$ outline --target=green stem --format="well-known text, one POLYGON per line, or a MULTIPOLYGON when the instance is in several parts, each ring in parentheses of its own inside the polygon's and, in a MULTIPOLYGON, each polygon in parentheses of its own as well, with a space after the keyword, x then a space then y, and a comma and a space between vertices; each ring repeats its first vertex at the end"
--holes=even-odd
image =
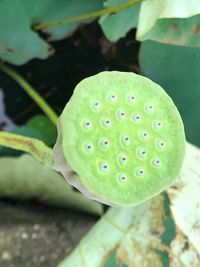
POLYGON ((36 139, 10 133, 6 132, 0 131, 0 145, 14 149, 19 150, 26 152, 30 154, 37 160, 42 163, 51 168, 53 168, 52 149, 48 147, 41 141, 36 139))
POLYGON ((0 64, 0 70, 4 72, 16 81, 26 92, 38 105, 44 112, 55 125, 57 124, 58 116, 46 102, 36 91, 32 86, 17 73, 13 70, 7 66, 0 64))
POLYGON ((85 20, 98 17, 104 15, 118 12, 128 8, 141 1, 142 0, 130 0, 125 3, 121 4, 120 4, 116 6, 108 8, 106 8, 96 11, 81 15, 63 19, 57 21, 42 23, 40 23, 33 25, 33 29, 36 30, 40 30, 48 28, 67 24, 75 22, 79 22, 85 20))

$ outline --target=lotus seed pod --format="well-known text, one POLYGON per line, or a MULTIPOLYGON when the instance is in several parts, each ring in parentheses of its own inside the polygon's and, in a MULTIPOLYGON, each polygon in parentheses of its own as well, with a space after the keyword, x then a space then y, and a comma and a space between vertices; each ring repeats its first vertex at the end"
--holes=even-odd
POLYGON ((56 168, 64 175, 69 182, 88 197, 113 206, 130 206, 138 204, 156 195, 173 183, 180 171, 185 152, 185 138, 183 125, 178 111, 170 98, 161 87, 148 79, 135 74, 115 71, 111 72, 103 72, 85 79, 78 84, 71 98, 60 117, 58 127, 58 139, 54 149, 54 159, 56 168))

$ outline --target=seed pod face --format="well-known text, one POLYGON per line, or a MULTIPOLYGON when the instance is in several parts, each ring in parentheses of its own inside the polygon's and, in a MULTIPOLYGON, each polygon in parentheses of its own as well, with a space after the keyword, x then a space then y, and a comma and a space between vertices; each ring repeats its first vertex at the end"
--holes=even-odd
MULTIPOLYGON (((115 71, 111 72, 103 72, 83 80, 76 87, 73 95, 61 115, 59 128, 60 138, 55 147, 56 150, 63 154, 64 160, 77 175, 75 181, 69 181, 86 195, 101 202, 117 206, 130 206, 138 204, 154 196, 172 184, 179 173, 185 155, 185 138, 183 125, 178 111, 170 98, 161 87, 148 79, 135 74, 115 71)), ((57 169, 62 171, 63 167, 57 159, 58 153, 54 157, 57 169)))

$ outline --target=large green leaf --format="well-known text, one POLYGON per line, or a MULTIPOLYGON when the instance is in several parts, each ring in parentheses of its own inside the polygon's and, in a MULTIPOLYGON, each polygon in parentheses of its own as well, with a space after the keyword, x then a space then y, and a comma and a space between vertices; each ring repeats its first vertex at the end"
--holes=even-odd
POLYGON ((137 39, 141 41, 148 40, 153 40, 164 43, 171 44, 189 46, 200 46, 200 1, 192 0, 189 1, 185 0, 147 0, 142 2, 141 7, 139 18, 137 34, 137 39))
POLYGON ((200 96, 200 48, 196 48, 184 47, 160 44, 152 41, 148 41, 143 43, 142 43, 140 51, 140 65, 143 73, 154 81, 161 85, 173 99, 179 110, 185 126, 187 140, 200 147, 200 122, 199 118, 200 110, 199 102, 200 96))
POLYGON ((36 199, 40 202, 59 206, 63 207, 67 207, 92 213, 96 214, 100 214, 102 210, 102 206, 98 203, 90 200, 85 197, 77 191, 73 190, 73 189, 70 185, 66 183, 63 177, 57 173, 39 163, 29 155, 23 155, 18 158, 10 157, 4 157, 0 158, 0 198, 10 198, 23 200, 27 200, 36 199))
MULTIPOLYGON (((137 26, 138 16, 140 5, 141 4, 136 4, 131 7, 115 14, 107 15, 101 17, 99 21, 99 23, 105 35, 108 39, 109 41, 114 42, 118 40, 119 38, 124 37, 129 30, 136 27, 137 26)), ((106 5, 107 7, 111 7, 127 2, 127 0, 107 0, 106 5)))
POLYGON ((130 208, 110 208, 108 211, 91 230, 80 242, 78 246, 58 267, 69 267, 73 266, 86 267, 92 267, 123 266, 134 267, 132 266, 161 267, 200 267, 200 229, 199 231, 200 220, 200 150, 188 144, 186 159, 180 177, 172 187, 168 189, 165 193, 145 202, 141 205, 130 208))
MULTIPOLYGON (((76 0, 71 1, 69 0, 41 0, 0 0, 0 57, 9 62, 18 65, 22 64, 33 58, 45 59, 54 52, 52 47, 35 32, 31 29, 33 24, 37 22, 41 23, 54 21, 91 12, 102 8, 102 0, 84 0, 86 1, 76 0)), ((66 25, 49 28, 45 31, 49 34, 49 40, 58 40, 64 38, 77 28, 78 23, 72 23, 66 25)))

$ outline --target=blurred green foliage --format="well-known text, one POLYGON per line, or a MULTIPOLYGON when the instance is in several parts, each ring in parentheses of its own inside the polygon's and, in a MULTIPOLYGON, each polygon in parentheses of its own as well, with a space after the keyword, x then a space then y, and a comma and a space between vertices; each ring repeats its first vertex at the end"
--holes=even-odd
MULTIPOLYGON (((109 41, 114 42, 125 36, 127 32, 133 28, 137 28, 138 17, 140 6, 140 4, 138 3, 129 8, 119 12, 115 14, 106 15, 102 16, 99 20, 99 23, 105 35, 108 39, 109 41)), ((122 3, 127 2, 127 0, 107 0, 106 5, 106 7, 111 7, 122 3)))
MULTIPOLYGON (((44 59, 51 55, 54 50, 52 46, 47 43, 47 40, 43 39, 38 33, 33 31, 32 26, 36 23, 42 23, 79 15, 98 10, 102 8, 102 0, 87 0, 83 1, 77 0, 60 0, 56 1, 50 0, 28 0, 30 1, 22 0, 0 0, 0 57, 8 62, 18 65, 24 64, 31 59, 36 58, 44 59)), ((62 39, 70 35, 76 28, 79 23, 73 23, 47 29, 43 32, 49 37, 46 39, 53 41, 62 39)))

